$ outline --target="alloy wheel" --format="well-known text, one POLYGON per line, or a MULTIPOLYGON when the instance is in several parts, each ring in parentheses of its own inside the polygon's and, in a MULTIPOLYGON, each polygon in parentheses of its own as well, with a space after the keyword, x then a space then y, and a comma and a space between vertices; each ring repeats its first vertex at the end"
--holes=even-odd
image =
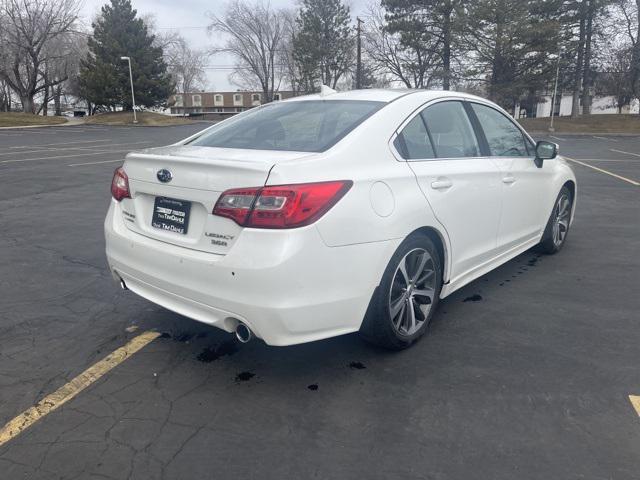
POLYGON ((389 296, 389 312, 394 329, 403 336, 410 336, 419 330, 427 319, 434 299, 436 284, 436 268, 433 258, 427 250, 421 248, 417 248, 408 252, 401 260, 396 270, 391 284, 389 296))
POLYGON ((558 247, 562 244, 568 231, 571 211, 571 204, 568 195, 563 193, 559 198, 554 209, 554 215, 552 229, 552 237, 555 246, 558 247))

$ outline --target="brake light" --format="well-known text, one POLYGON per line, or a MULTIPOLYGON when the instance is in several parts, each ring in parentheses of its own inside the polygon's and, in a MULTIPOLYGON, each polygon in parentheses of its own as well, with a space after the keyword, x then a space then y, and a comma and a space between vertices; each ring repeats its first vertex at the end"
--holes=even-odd
POLYGON ((111 187, 111 192, 113 197, 116 201, 120 201, 125 198, 131 198, 129 188, 128 177, 123 168, 119 166, 114 172, 111 187))
POLYGON ((219 216, 230 218, 241 226, 257 228, 294 228, 308 225, 316 221, 321 217, 345 195, 352 185, 353 181, 332 181, 328 182, 236 189, 223 192, 216 204, 212 213, 219 216))

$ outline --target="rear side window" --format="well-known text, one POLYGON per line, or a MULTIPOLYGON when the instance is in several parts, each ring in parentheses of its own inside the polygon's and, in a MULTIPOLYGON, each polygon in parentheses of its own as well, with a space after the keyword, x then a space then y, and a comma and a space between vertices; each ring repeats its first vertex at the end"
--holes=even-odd
POLYGON ((519 128, 508 118, 500 112, 490 107, 481 104, 471 103, 472 108, 477 117, 485 135, 492 156, 507 157, 517 157, 529 155, 523 134, 519 128))
POLYGON ((395 141, 396 148, 405 159, 427 159, 434 158, 435 154, 427 131, 423 120, 420 115, 416 115, 404 128, 395 141))
POLYGON ((385 102, 336 100, 310 100, 272 103, 248 112, 209 130, 203 135, 191 141, 188 145, 228 148, 312 152, 321 152, 331 147, 384 105, 385 102))
POLYGON ((459 158, 480 156, 480 148, 473 129, 462 103, 458 101, 444 101, 426 108, 422 113, 433 144, 437 158, 459 158))

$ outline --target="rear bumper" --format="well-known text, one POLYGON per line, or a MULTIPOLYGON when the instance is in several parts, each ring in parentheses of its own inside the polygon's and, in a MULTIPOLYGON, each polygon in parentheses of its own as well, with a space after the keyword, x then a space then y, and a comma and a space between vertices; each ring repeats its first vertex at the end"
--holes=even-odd
POLYGON ((185 316, 232 332, 239 321, 246 323, 256 335, 270 345, 287 345, 308 342, 359 330, 368 304, 389 259, 401 240, 334 247, 325 246, 315 226, 291 230, 269 230, 243 229, 230 253, 223 256, 171 245, 144 236, 126 229, 118 202, 112 201, 105 222, 106 253, 110 269, 117 278, 122 278, 131 291, 161 306, 185 316))

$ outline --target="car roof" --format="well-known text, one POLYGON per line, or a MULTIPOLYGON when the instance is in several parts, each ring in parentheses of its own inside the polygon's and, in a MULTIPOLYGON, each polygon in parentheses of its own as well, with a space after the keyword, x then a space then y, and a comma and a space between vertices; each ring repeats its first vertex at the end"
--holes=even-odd
POLYGON ((375 101, 388 103, 406 95, 415 94, 421 94, 421 100, 426 101, 431 99, 451 97, 486 100, 476 96, 460 92, 437 90, 411 89, 363 89, 359 90, 353 90, 324 94, 313 94, 295 97, 285 100, 286 102, 316 100, 346 100, 369 101, 375 101))

